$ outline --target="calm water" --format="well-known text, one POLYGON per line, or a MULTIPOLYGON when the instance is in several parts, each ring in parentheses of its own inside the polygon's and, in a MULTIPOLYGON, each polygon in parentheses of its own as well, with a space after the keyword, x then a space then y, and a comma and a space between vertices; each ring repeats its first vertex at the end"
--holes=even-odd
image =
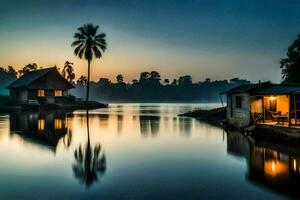
POLYGON ((279 151, 281 145, 275 145, 277 150, 269 143, 251 140, 237 133, 226 133, 222 129, 191 118, 177 117, 177 114, 198 108, 210 108, 218 106, 213 104, 113 104, 107 109, 90 111, 88 119, 85 111, 78 111, 73 113, 51 112, 46 113, 28 112, 5 114, 0 115, 0 199, 150 199, 161 199, 242 198, 263 199, 267 198, 278 199, 289 197, 298 194, 290 187, 298 184, 300 162, 297 158, 297 147, 291 149, 288 153, 279 151))

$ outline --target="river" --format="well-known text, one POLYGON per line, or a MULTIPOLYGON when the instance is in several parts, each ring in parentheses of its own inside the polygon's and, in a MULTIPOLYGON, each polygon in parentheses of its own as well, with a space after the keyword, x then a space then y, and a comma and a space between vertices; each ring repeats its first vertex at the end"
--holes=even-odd
POLYGON ((226 133, 223 129, 192 118, 180 117, 176 115, 198 108, 207 109, 220 106, 216 104, 111 104, 109 108, 96 110, 67 113, 61 111, 51 112, 37 112, 31 111, 6 114, 0 114, 0 199, 201 199, 222 199, 226 198, 239 199, 282 199, 299 195, 293 191, 290 185, 298 184, 300 162, 293 153, 281 152, 270 147, 255 145, 246 137, 237 133, 226 133))

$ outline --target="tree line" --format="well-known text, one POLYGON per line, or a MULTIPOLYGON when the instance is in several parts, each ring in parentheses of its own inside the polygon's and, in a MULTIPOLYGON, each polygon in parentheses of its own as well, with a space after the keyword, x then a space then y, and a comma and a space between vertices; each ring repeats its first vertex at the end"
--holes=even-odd
MULTIPOLYGON (((124 83, 124 77, 121 73, 117 75, 114 82, 107 78, 101 78, 97 81, 90 82, 91 99, 109 102, 213 102, 220 102, 219 93, 238 85, 251 83, 250 81, 237 78, 235 78, 228 80, 212 80, 208 77, 205 81, 193 82, 191 75, 185 75, 171 81, 168 79, 162 79, 159 72, 155 71, 150 72, 141 72, 138 80, 134 79, 131 83, 124 83)), ((75 89, 71 90, 71 94, 77 97, 83 98, 86 90, 86 80, 82 81, 80 78, 75 85, 75 89)))

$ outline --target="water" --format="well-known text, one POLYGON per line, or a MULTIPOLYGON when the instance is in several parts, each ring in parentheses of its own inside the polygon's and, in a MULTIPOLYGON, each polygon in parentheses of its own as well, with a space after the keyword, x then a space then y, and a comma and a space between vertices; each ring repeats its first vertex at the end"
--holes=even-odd
POLYGON ((297 185, 298 169, 300 163, 295 155, 287 154, 263 146, 255 145, 247 138, 237 133, 226 133, 222 129, 194 119, 182 117, 177 117, 177 114, 198 108, 208 109, 219 106, 215 104, 112 104, 109 108, 89 111, 88 128, 86 111, 77 111, 73 113, 53 112, 42 113, 32 112, 25 112, 0 115, 0 199, 154 199, 180 199, 221 198, 250 199, 265 198, 280 199, 293 196, 293 189, 288 185, 297 185), (285 163, 290 163, 290 167, 286 167, 285 163))

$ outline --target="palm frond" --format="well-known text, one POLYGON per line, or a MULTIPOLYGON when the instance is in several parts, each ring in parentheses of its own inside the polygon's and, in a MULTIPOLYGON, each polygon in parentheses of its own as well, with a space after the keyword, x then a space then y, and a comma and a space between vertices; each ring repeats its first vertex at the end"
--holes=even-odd
POLYGON ((106 44, 104 44, 96 42, 95 45, 96 46, 102 50, 104 52, 106 49, 106 44))
POLYGON ((96 45, 93 45, 92 50, 93 48, 93 52, 96 58, 101 58, 102 57, 102 53, 101 52, 96 45))
POLYGON ((100 33, 102 34, 99 34, 95 36, 95 40, 97 40, 104 39, 105 41, 106 34, 104 33, 100 33))
POLYGON ((79 40, 75 40, 71 45, 73 47, 77 46, 81 44, 84 44, 85 42, 85 40, 81 40, 83 39, 79 40))
POLYGON ((89 36, 85 28, 85 24, 83 27, 79 27, 78 30, 79 31, 81 35, 88 37, 89 36))
POLYGON ((81 44, 77 46, 74 50, 74 54, 78 56, 79 56, 79 53, 83 50, 82 46, 83 48, 84 44, 81 44))
POLYGON ((77 39, 82 40, 86 39, 86 36, 84 35, 80 32, 76 32, 74 35, 74 38, 77 39))

